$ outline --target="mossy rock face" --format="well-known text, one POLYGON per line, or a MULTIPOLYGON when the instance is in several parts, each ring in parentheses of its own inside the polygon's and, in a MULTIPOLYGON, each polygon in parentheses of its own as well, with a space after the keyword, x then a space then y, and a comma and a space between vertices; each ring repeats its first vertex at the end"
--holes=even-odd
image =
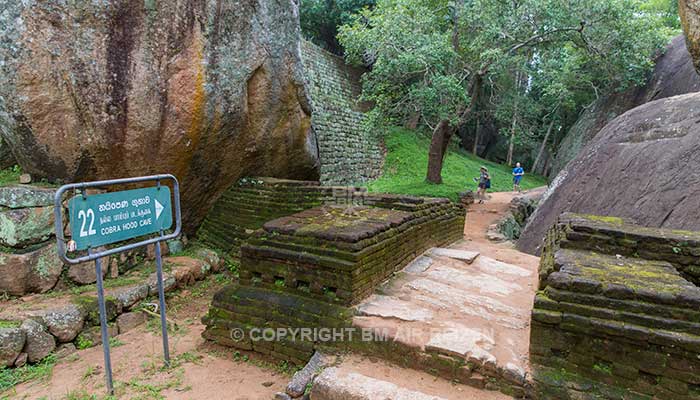
POLYGON ((4 292, 8 294, 20 296, 29 293, 43 293, 54 287, 58 281, 63 268, 63 263, 58 258, 54 244, 50 244, 22 254, 10 253, 0 253, 0 292, 4 292))
POLYGON ((8 186, 0 187, 0 206, 12 209, 43 207, 53 206, 56 189, 45 188, 26 185, 12 185, 8 186))
MULTIPOLYGON (((88 326, 100 325, 100 317, 98 299, 90 296, 79 296, 73 299, 73 303, 79 308, 85 317, 85 324, 88 326)), ((105 298, 106 319, 108 322, 114 320, 119 313, 119 302, 115 299, 107 295, 105 298)))
POLYGON ((0 245, 5 246, 19 248, 45 241, 54 235, 54 211, 52 207, 37 207, 11 210, 0 212, 0 245))
MULTIPOLYGON (((75 340, 76 349, 80 350, 100 345, 102 344, 101 330, 101 326, 92 326, 81 331, 78 335, 75 340)), ((118 327, 114 324, 109 324, 107 328, 108 336, 110 338, 117 336, 118 332, 118 327)))

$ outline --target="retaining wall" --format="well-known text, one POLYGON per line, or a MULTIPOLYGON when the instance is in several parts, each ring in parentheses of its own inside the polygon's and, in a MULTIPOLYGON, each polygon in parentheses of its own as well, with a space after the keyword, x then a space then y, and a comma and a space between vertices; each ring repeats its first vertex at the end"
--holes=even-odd
POLYGON ((549 233, 541 262, 540 287, 533 310, 530 348, 533 373, 541 399, 601 398, 606 399, 700 399, 700 292, 691 255, 698 243, 696 233, 637 227, 615 218, 564 214, 549 233))

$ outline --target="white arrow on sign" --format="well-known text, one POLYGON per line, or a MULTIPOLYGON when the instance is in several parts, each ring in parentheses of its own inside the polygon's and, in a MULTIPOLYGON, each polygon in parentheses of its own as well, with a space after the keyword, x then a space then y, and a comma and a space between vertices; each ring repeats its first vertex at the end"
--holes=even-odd
POLYGON ((155 207, 156 215, 156 219, 158 219, 162 212, 164 208, 162 204, 156 199, 154 199, 155 201, 155 207))

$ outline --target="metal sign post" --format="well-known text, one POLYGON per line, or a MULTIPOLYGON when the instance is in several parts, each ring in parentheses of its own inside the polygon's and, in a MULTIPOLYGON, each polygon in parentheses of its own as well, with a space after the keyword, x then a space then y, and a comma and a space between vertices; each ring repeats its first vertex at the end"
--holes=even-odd
POLYGON ((170 365, 161 252, 160 243, 177 237, 181 231, 181 215, 179 195, 179 183, 172 174, 150 176, 79 183, 64 185, 56 192, 54 200, 54 212, 58 254, 63 263, 72 264, 94 261, 96 274, 98 303, 100 315, 101 335, 104 354, 106 386, 110 396, 114 391, 113 386, 109 340, 107 325, 101 258, 151 244, 155 245, 156 268, 163 347, 165 364, 170 365), (155 181, 157 186, 146 188, 99 194, 87 196, 86 189, 91 188, 144 182, 155 181), (75 196, 68 201, 71 240, 66 242, 63 227, 63 194, 71 190, 76 191, 80 190, 80 195, 75 196), (102 251, 96 251, 96 247, 151 234, 158 233, 156 237, 102 251), (169 187, 161 185, 162 180, 172 181, 176 229, 166 236, 163 231, 170 229, 173 223, 173 204, 169 187), (88 250, 86 255, 75 258, 68 257, 67 251, 73 252, 79 250, 88 250))

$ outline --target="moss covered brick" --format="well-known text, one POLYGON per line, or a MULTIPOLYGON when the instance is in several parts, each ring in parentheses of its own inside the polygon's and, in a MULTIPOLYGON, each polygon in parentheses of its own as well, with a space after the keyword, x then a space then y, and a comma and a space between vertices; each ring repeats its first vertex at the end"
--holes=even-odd
POLYGON ((532 317, 530 356, 540 399, 576 399, 588 396, 604 399, 700 399, 697 389, 700 384, 700 290, 694 277, 687 272, 688 263, 683 263, 679 257, 696 250, 698 237, 696 233, 637 227, 617 218, 564 214, 549 232, 541 261, 540 290, 536 296, 532 317))
POLYGON ((241 246, 240 285, 226 288, 216 294, 208 315, 203 320, 207 327, 204 336, 221 344, 248 350, 253 350, 297 363, 306 361, 316 347, 325 344, 312 341, 258 342, 243 339, 237 340, 231 338, 232 330, 250 331, 255 328, 315 328, 348 327, 352 313, 350 307, 369 295, 383 281, 418 255, 431 247, 444 245, 462 238, 465 214, 463 208, 445 199, 433 199, 388 195, 365 195, 354 205, 324 205, 267 222, 241 246))

